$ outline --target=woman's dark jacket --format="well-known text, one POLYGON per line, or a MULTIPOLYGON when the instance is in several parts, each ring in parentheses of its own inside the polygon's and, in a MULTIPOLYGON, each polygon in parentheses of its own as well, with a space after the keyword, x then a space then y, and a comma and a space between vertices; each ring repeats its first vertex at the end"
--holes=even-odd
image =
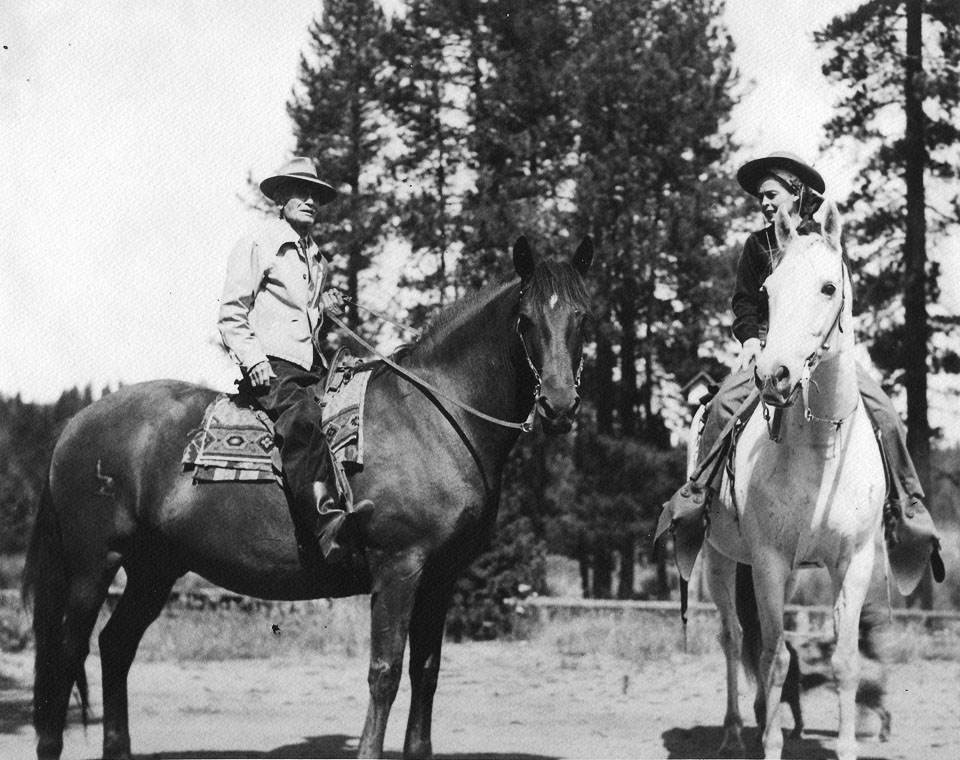
MULTIPOLYGON (((771 272, 773 258, 778 250, 774 226, 772 224, 762 230, 751 233, 744 243, 738 266, 735 290, 732 299, 732 309, 734 314, 733 333, 742 345, 747 339, 760 337, 760 325, 766 321, 765 299, 761 299, 761 287, 771 272)), ((797 227, 798 234, 820 234, 820 224, 812 220, 804 220, 797 227)))

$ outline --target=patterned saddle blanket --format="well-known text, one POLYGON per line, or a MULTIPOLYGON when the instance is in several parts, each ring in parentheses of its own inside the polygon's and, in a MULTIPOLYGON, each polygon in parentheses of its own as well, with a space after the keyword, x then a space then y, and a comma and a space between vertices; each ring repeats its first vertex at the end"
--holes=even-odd
MULTIPOLYGON (((274 444, 274 422, 245 395, 221 393, 208 405, 200 428, 195 431, 182 456, 183 470, 192 472, 195 482, 243 481, 276 481, 282 483, 282 472, 278 447, 274 444)), ((337 356, 319 403, 322 409, 322 425, 339 471, 346 464, 359 468, 363 463, 364 440, 362 424, 364 398, 372 366, 352 356, 342 357, 337 356)))

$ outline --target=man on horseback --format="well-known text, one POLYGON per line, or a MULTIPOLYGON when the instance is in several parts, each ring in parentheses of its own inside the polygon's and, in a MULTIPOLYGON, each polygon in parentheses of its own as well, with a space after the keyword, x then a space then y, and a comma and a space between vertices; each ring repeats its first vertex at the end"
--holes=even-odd
MULTIPOLYGON (((664 508, 657 535, 669 526, 688 555, 695 555, 703 541, 709 504, 719 484, 715 482, 738 422, 745 422, 756 408, 758 396, 754 391, 754 365, 763 347, 761 335, 765 318, 761 287, 770 274, 778 251, 773 222, 777 210, 786 204, 793 216, 799 234, 820 233, 820 225, 812 218, 824 199, 825 181, 814 168, 789 152, 778 152, 746 162, 737 172, 737 180, 744 191, 758 199, 767 227, 750 234, 744 244, 738 266, 736 286, 732 301, 734 316, 733 333, 743 346, 736 365, 707 406, 700 447, 701 461, 690 480, 678 490, 664 508)), ((939 553, 939 538, 931 517, 923 503, 924 493, 906 446, 905 432, 900 417, 880 386, 864 368, 858 365, 858 380, 862 401, 876 433, 892 490, 883 508, 885 535, 892 562, 897 552, 928 552, 936 580, 943 579, 943 565, 939 553)))
POLYGON ((338 191, 319 178, 312 159, 294 156, 278 172, 260 182, 260 190, 279 207, 279 219, 266 219, 254 233, 238 241, 230 255, 217 324, 224 344, 239 365, 243 376, 240 389, 251 394, 274 422, 287 489, 295 507, 315 535, 325 559, 333 563, 343 558, 345 549, 337 539, 347 513, 335 502, 329 485, 330 450, 321 429, 321 410, 315 398, 326 364, 313 338, 326 310, 338 315, 343 309, 343 296, 333 288, 324 290, 328 264, 311 233, 320 207, 334 201, 338 191))

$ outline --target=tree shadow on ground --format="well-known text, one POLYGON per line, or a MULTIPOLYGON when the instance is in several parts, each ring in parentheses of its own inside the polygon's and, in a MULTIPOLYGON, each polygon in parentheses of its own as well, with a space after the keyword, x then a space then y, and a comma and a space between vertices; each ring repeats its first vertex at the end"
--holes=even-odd
MULTIPOLYGON (((718 757, 718 751, 723 740, 723 726, 695 726, 691 728, 672 728, 662 734, 664 747, 668 753, 667 758, 683 758, 691 760, 701 760, 718 757)), ((816 731, 805 731, 803 736, 798 739, 789 738, 788 731, 784 731, 784 741, 782 757, 786 760, 794 758, 809 760, 833 760, 837 757, 834 748, 836 732, 816 731)), ((742 736, 748 758, 762 758, 763 754, 759 729, 755 727, 743 727, 742 736)))
MULTIPOLYGON (((230 758, 249 758, 257 760, 265 760, 271 758, 290 758, 294 760, 304 758, 335 758, 356 757, 359 737, 342 734, 331 734, 322 736, 306 737, 302 742, 286 745, 267 751, 254 751, 241 749, 201 750, 191 750, 172 752, 155 752, 142 756, 144 760, 186 760, 191 757, 200 760, 226 760, 230 758)), ((435 760, 558 760, 557 756, 524 754, 526 753, 470 753, 434 754, 435 760)), ((391 760, 402 758, 402 752, 388 752, 384 753, 383 757, 391 760)))

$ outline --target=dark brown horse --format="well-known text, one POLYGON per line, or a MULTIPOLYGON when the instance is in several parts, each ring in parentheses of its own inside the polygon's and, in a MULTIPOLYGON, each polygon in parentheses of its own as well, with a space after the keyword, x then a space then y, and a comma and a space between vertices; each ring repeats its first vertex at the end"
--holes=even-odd
POLYGON ((60 756, 69 697, 76 682, 85 694, 84 664, 93 627, 115 573, 125 568, 127 587, 98 639, 102 666, 104 756, 130 757, 126 677, 143 634, 160 613, 177 578, 191 570, 232 591, 256 597, 287 600, 371 594, 370 702, 359 745, 359 756, 381 755, 388 716, 399 686, 405 645, 409 635, 412 696, 403 752, 410 757, 430 757, 432 705, 437 684, 445 616, 455 579, 483 549, 492 532, 500 498, 502 471, 519 431, 478 417, 444 399, 454 398, 499 419, 519 424, 535 404, 546 432, 568 432, 577 407, 583 324, 590 310, 583 278, 593 257, 592 242, 585 238, 569 262, 536 261, 524 237, 512 250, 518 280, 488 287, 444 310, 402 363, 439 394, 387 368, 370 379, 364 413, 366 447, 364 468, 351 479, 355 495, 374 501, 355 528, 362 559, 353 565, 326 567, 316 555, 299 552, 289 507, 280 489, 272 484, 195 484, 179 465, 182 451, 215 391, 176 381, 156 381, 123 388, 80 412, 66 427, 55 449, 28 554, 24 593, 33 600, 36 649, 34 716, 40 758, 60 756))

